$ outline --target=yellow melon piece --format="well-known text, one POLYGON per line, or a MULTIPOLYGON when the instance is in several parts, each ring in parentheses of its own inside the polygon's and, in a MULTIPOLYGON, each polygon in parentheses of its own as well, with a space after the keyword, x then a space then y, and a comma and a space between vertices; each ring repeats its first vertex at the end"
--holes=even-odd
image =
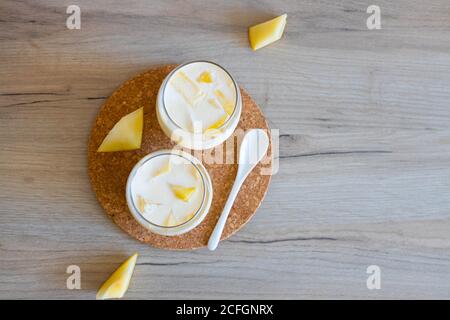
POLYGON ((133 273, 136 262, 138 255, 139 254, 135 253, 124 262, 106 281, 100 288, 97 293, 96 298, 98 300, 122 298, 127 290, 130 282, 131 277, 133 273))
POLYGON ((208 127, 205 131, 205 133, 207 133, 215 131, 223 125, 227 120, 229 116, 227 115, 225 115, 208 127))
POLYGON ((229 115, 230 115, 233 113, 234 109, 234 105, 224 94, 221 90, 217 89, 214 92, 215 95, 225 112, 229 115))
POLYGON ((184 221, 185 222, 190 220, 195 216, 196 212, 194 212, 192 213, 187 216, 186 217, 184 221))
POLYGON ((177 220, 172 212, 171 211, 167 218, 165 222, 165 226, 169 227, 178 225, 178 221, 177 220))
POLYGON ((156 177, 164 174, 170 172, 171 168, 170 160, 168 160, 164 165, 155 172, 154 177, 156 177))
POLYGON ((175 89, 185 100, 189 105, 193 106, 204 96, 204 92, 200 88, 197 83, 192 80, 183 72, 179 71, 174 75, 170 81, 171 84, 175 89))
POLYGON ((186 202, 189 201, 190 198, 195 191, 196 189, 196 187, 187 187, 176 185, 171 185, 172 192, 174 193, 176 197, 186 202))
POLYGON ((117 122, 104 139, 96 152, 109 152, 130 150, 139 149, 141 146, 143 126, 143 108, 140 108, 135 111, 123 117, 117 122))
POLYGON ((215 99, 208 99, 208 103, 212 106, 216 108, 220 109, 221 107, 216 101, 215 99))
POLYGON ((190 172, 193 177, 197 180, 200 178, 200 175, 197 169, 195 168, 197 167, 191 166, 190 167, 190 172))
POLYGON ((140 212, 143 213, 145 209, 145 207, 147 203, 146 199, 139 195, 138 196, 138 201, 137 205, 140 212))
POLYGON ((200 75, 197 79, 198 82, 208 83, 212 83, 213 81, 213 79, 211 73, 209 71, 205 71, 200 74, 200 75))
POLYGON ((273 19, 251 27, 249 29, 249 39, 252 50, 257 50, 274 42, 280 39, 284 31, 286 23, 287 14, 284 14, 273 19))

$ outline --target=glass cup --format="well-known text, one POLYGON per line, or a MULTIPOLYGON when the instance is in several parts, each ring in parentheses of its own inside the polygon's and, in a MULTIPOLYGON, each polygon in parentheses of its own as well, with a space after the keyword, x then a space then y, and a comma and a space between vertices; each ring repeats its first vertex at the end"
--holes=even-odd
POLYGON ((126 190, 126 200, 130 211, 134 218, 145 228, 150 231, 161 235, 172 236, 183 234, 191 230, 201 223, 207 214, 211 205, 213 194, 212 182, 206 169, 198 159, 191 155, 180 150, 161 150, 149 154, 140 160, 134 167, 130 173, 127 181, 126 190), (203 194, 200 206, 190 219, 174 226, 166 226, 157 224, 145 218, 138 208, 133 191, 133 182, 135 178, 140 172, 140 170, 144 164, 158 157, 167 155, 175 157, 180 157, 190 162, 198 173, 201 179, 203 188, 203 194))
MULTIPOLYGON (((158 121, 165 134, 172 140, 182 147, 191 149, 200 150, 212 148, 222 143, 231 136, 237 126, 240 119, 242 108, 242 100, 238 84, 236 82, 229 72, 221 66, 213 62, 207 61, 191 61, 183 64, 174 69, 164 80, 159 90, 157 98, 156 107, 158 121), (173 116, 170 111, 171 106, 167 104, 167 87, 173 76, 178 74, 180 71, 184 71, 199 66, 205 66, 215 70, 221 73, 222 78, 226 79, 227 83, 230 87, 235 97, 234 101, 230 102, 230 107, 232 104, 232 110, 230 110, 228 117, 222 124, 215 127, 211 130, 196 129, 194 121, 193 130, 184 127, 175 121, 173 116)), ((193 107, 186 103, 185 108, 189 108, 193 107)))

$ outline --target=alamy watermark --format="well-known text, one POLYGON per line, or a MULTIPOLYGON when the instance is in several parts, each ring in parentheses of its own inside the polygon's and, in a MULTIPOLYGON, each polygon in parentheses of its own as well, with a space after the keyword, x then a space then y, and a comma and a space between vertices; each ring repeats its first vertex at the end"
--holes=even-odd
POLYGON ((77 265, 69 265, 66 270, 66 273, 71 275, 67 278, 66 283, 66 285, 67 289, 72 290, 77 289, 77 290, 81 289, 81 270, 79 266, 77 265))
MULTIPOLYGON (((175 130, 170 137, 172 141, 176 141, 192 139, 191 145, 197 146, 194 148, 187 148, 177 145, 172 150, 180 150, 185 152, 191 154, 205 164, 209 165, 224 164, 233 164, 238 163, 239 157, 239 148, 244 137, 247 131, 239 128, 237 128, 226 141, 212 148, 206 149, 202 148, 205 136, 200 133, 196 134, 180 129, 175 130)), ((259 171, 260 175, 273 175, 277 173, 279 169, 279 129, 271 129, 265 130, 269 137, 271 144, 268 151, 260 162, 259 171)), ((258 145, 248 149, 248 156, 247 160, 251 163, 257 163, 258 145)), ((177 157, 174 157, 173 161, 177 162, 177 157)))
POLYGON ((71 15, 66 19, 66 27, 71 30, 76 29, 78 30, 81 29, 81 10, 79 6, 77 5, 69 5, 66 10, 66 13, 71 15))
POLYGON ((370 274, 366 281, 366 283, 367 289, 371 290, 378 289, 376 290, 381 289, 381 270, 379 266, 375 265, 371 265, 367 267, 366 272, 368 274, 370 274))
POLYGON ((369 30, 376 30, 381 29, 381 11, 379 6, 375 5, 371 5, 367 8, 366 12, 370 14, 372 14, 367 18, 366 23, 366 25, 369 30))

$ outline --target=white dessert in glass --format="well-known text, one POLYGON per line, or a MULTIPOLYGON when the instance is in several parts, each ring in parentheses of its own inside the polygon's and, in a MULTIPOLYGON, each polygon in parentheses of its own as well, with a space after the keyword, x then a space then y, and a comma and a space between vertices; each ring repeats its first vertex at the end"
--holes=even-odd
POLYGON ((183 64, 176 68, 166 77, 161 86, 158 93, 156 109, 159 123, 165 134, 182 147, 199 150, 212 148, 222 143, 233 133, 240 119, 242 104, 239 87, 231 75, 222 67, 212 62, 204 61, 194 61, 183 64))
POLYGON ((155 233, 169 236, 182 234, 194 228, 204 219, 210 208, 213 193, 211 180, 207 171, 198 159, 187 153, 179 150, 162 150, 150 154, 139 161, 132 170, 127 181, 126 192, 127 203, 131 213, 138 222, 147 229, 155 233))

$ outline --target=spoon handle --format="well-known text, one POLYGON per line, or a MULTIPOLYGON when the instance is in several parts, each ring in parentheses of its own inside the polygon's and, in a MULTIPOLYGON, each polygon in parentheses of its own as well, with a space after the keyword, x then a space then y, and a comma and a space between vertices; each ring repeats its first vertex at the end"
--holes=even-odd
POLYGON ((226 203, 217 223, 209 239, 208 244, 208 250, 214 251, 217 247, 219 242, 225 225, 229 214, 238 193, 242 185, 243 179, 237 179, 233 185, 233 186, 226 203))

